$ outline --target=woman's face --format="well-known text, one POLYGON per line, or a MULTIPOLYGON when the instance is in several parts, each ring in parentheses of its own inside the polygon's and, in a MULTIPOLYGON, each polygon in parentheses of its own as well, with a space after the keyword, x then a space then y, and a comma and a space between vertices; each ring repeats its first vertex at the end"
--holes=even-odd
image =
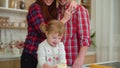
POLYGON ((50 6, 53 2, 55 0, 44 0, 44 3, 48 6, 50 6))

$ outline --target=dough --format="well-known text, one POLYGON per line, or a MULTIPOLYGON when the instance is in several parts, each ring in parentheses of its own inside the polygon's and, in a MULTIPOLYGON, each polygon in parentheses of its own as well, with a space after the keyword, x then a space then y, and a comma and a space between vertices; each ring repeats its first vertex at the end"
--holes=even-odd
POLYGON ((67 65, 65 63, 61 63, 56 65, 58 66, 56 67, 61 68, 67 68, 67 65))

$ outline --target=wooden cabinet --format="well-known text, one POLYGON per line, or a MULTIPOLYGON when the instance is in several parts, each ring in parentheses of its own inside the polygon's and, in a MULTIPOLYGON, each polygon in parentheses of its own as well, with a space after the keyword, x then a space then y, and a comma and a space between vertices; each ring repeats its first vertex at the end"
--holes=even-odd
POLYGON ((14 68, 20 68, 20 59, 16 60, 14 60, 14 68))
MULTIPOLYGON (((12 20, 8 23, 14 22, 15 23, 19 23, 20 21, 23 21, 27 18, 25 17, 28 11, 27 9, 20 9, 14 8, 10 8, 9 5, 10 2, 8 2, 12 0, 0 0, 0 16, 4 17, 8 17, 12 20), (21 20, 18 22, 17 20, 21 20), (16 19, 17 19, 16 21, 15 19, 16 19), (13 20, 15 21, 12 21, 13 20)), ((21 31, 25 32, 27 28, 28 27, 20 27, 8 26, 4 25, 6 26, 0 25, 0 39, 2 39, 2 42, 7 42, 5 40, 8 39, 8 42, 13 40, 17 40, 15 39, 19 40, 19 36, 20 35, 20 38, 21 36, 25 37, 23 36, 27 34, 26 33, 22 33, 21 31), (20 31, 22 35, 21 35, 20 34, 17 36, 13 34, 12 35, 12 31, 16 32, 14 31, 18 32, 19 31, 20 29, 20 31), (7 34, 5 37, 5 31, 6 33, 7 31, 6 35, 7 34), (14 37, 15 36, 17 37, 14 37), (6 39, 5 38, 6 36, 6 39)), ((7 59, 4 60, 0 58, 0 68, 20 68, 20 59, 18 58, 12 59, 14 58, 10 59, 5 60, 7 59)), ((21 37, 20 39, 21 41, 22 38, 21 37)), ((0 23, 4 23, 2 22, 0 22, 0 23)))
POLYGON ((14 64, 13 61, 0 61, 0 68, 14 68, 14 64))
POLYGON ((86 8, 87 8, 90 15, 91 18, 91 5, 92 1, 91 3, 92 0, 81 0, 81 4, 86 8))
POLYGON ((0 68, 20 68, 20 60, 18 59, 14 59, 16 60, 10 60, 0 61, 0 68))
POLYGON ((91 54, 93 55, 87 55, 85 56, 85 60, 84 64, 96 63, 96 54, 91 54))

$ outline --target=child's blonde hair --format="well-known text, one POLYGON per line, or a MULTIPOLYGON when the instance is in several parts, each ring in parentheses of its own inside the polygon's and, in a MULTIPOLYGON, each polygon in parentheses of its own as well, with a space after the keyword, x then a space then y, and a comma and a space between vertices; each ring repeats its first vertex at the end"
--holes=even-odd
POLYGON ((50 21, 49 21, 47 25, 45 23, 41 23, 40 28, 40 30, 44 32, 44 33, 47 32, 49 33, 47 34, 54 33, 58 33, 60 37, 61 36, 63 35, 65 31, 64 24, 62 23, 58 20, 52 20, 50 21))

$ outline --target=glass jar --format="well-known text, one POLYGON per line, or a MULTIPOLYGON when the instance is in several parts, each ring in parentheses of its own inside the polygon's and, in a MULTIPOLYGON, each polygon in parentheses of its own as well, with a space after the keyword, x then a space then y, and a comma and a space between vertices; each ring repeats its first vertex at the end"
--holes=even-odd
POLYGON ((20 6, 19 4, 20 9, 25 9, 25 1, 24 0, 20 0, 20 6))
POLYGON ((18 0, 8 0, 10 1, 9 4, 9 8, 16 8, 17 10, 18 6, 18 0))

